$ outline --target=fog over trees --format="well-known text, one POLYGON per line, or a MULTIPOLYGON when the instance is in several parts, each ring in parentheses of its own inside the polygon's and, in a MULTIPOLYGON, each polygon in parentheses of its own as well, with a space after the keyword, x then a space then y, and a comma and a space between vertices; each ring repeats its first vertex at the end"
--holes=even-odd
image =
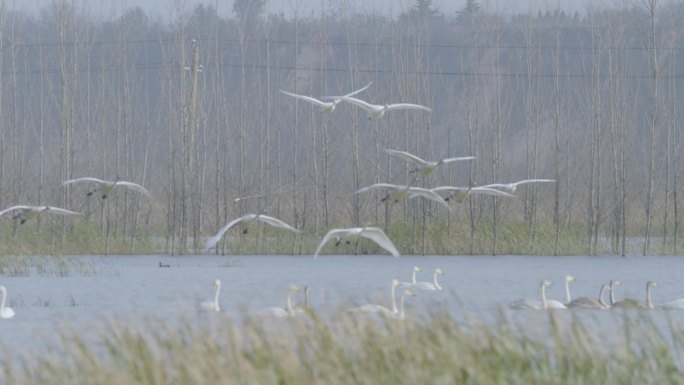
MULTIPOLYGON (((162 239, 160 250, 174 254, 200 251, 201 238, 212 234, 226 222, 249 212, 266 212, 320 238, 330 227, 375 225, 405 236, 401 253, 475 253, 475 239, 486 228, 488 253, 501 253, 500 240, 519 236, 524 253, 562 253, 563 238, 581 239, 585 253, 624 253, 634 237, 643 242, 643 253, 678 253, 680 226, 679 204, 682 103, 684 2, 648 0, 617 8, 593 7, 581 15, 559 11, 500 15, 470 0, 456 13, 444 14, 428 0, 420 0, 396 18, 370 13, 355 13, 345 0, 323 2, 327 8, 317 15, 293 13, 292 17, 264 13, 265 0, 235 0, 230 17, 220 16, 210 4, 179 12, 171 23, 154 22, 138 7, 110 19, 93 18, 79 0, 53 2, 36 16, 13 11, 6 1, 0 12, 0 208, 16 204, 49 204, 85 213, 81 219, 59 218, 27 224, 34 231, 56 233, 57 243, 75 231, 74 222, 88 222, 106 242, 113 238, 128 240, 133 251, 142 238, 162 239), (406 184, 415 179, 408 164, 384 152, 386 148, 407 151, 426 159, 473 155, 477 160, 447 164, 414 184, 421 187, 482 185, 533 178, 557 179, 556 183, 520 186, 514 199, 474 196, 449 212, 439 205, 412 198, 398 203, 380 202, 381 194, 352 194, 359 188, 378 182, 406 184), (431 106, 432 113, 414 110, 390 111, 380 120, 368 120, 365 111, 342 101, 332 114, 322 114, 317 107, 283 94, 279 90, 317 97, 344 94, 373 82, 358 98, 377 104, 404 102, 431 106), (152 201, 133 191, 118 190, 106 201, 85 197, 85 185, 62 186, 63 180, 84 176, 129 180, 146 186, 155 197, 152 201), (437 225, 444 230, 439 237, 470 239, 470 248, 454 251, 430 234, 437 225), (539 249, 537 241, 542 231, 553 238, 550 248, 539 249)), ((284 253, 310 252, 299 236, 284 253)), ((0 218, 1 232, 13 232, 8 218, 0 218)))

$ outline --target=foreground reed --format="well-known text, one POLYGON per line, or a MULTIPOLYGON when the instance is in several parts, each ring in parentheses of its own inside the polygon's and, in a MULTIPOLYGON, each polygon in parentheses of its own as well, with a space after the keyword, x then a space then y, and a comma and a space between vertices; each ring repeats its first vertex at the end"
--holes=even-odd
POLYGON ((534 313, 540 327, 529 329, 501 314, 486 322, 474 317, 461 317, 460 321, 443 311, 418 319, 403 321, 349 317, 346 313, 340 312, 324 319, 315 316, 281 320, 250 319, 235 321, 222 314, 205 314, 197 318, 171 322, 155 321, 132 323, 121 319, 112 321, 92 337, 66 327, 57 341, 27 358, 4 360, 1 381, 7 384, 336 384, 610 384, 637 383, 662 384, 680 383, 684 380, 678 359, 682 351, 684 338, 677 324, 670 322, 658 327, 647 313, 634 313, 615 325, 613 337, 607 339, 587 327, 588 323, 568 314, 534 313))

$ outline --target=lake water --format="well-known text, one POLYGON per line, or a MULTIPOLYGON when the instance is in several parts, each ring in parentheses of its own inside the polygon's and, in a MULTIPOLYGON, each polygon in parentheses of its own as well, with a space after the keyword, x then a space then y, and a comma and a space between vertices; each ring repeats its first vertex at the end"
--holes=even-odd
MULTIPOLYGON (((222 282, 220 304, 223 311, 237 316, 271 306, 284 306, 286 291, 290 284, 309 287, 311 304, 321 313, 368 302, 388 304, 390 283, 393 278, 410 281, 413 266, 422 267, 418 281, 431 281, 433 269, 440 267, 445 273, 438 279, 445 290, 439 292, 419 292, 407 301, 407 315, 427 310, 438 303, 456 312, 466 311, 489 315, 515 300, 525 297, 538 298, 537 285, 544 278, 554 283, 547 297, 564 301, 564 276, 569 273, 578 279, 571 287, 572 296, 596 296, 601 284, 611 279, 619 279, 621 284, 616 294, 619 299, 627 296, 643 301, 646 280, 655 280, 659 286, 652 291, 655 304, 684 297, 684 283, 681 278, 684 267, 684 258, 668 256, 631 257, 603 256, 599 257, 497 256, 403 256, 399 258, 383 255, 346 256, 324 255, 315 260, 309 256, 189 256, 145 255, 140 256, 98 256, 72 257, 90 274, 82 274, 76 269, 65 276, 43 275, 35 273, 24 276, 0 276, 0 283, 8 288, 8 303, 18 313, 14 318, 0 321, 0 345, 15 351, 29 348, 51 335, 65 324, 90 327, 112 317, 143 320, 148 317, 173 320, 182 316, 203 317, 208 315, 196 312, 198 301, 213 299, 213 280, 218 277, 222 282)), ((684 325, 684 311, 673 311, 667 316, 677 318, 684 325)), ((511 311, 512 317, 530 317, 529 311, 511 311)))

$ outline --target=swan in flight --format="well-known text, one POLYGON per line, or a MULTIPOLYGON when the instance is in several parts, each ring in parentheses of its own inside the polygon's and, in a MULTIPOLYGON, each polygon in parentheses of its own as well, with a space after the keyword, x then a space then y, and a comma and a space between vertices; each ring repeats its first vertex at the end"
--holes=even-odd
POLYGON ((477 158, 473 156, 460 157, 444 158, 434 161, 427 161, 407 152, 390 149, 384 149, 388 154, 397 156, 411 163, 415 164, 416 168, 410 171, 412 173, 417 172, 423 175, 428 175, 437 169, 440 165, 457 161, 473 160, 477 158))
POLYGON ((216 288, 214 299, 213 301, 204 301, 200 303, 200 309, 204 311, 213 311, 218 312, 220 311, 219 302, 219 296, 221 288, 221 282, 218 278, 213 281, 213 284, 216 288))
POLYGON ((523 180, 515 182, 509 183, 499 183, 486 185, 481 187, 498 188, 504 190, 511 193, 515 192, 518 186, 520 185, 534 183, 550 183, 556 181, 552 179, 526 179, 528 180, 523 180))
POLYGON ((412 278, 411 282, 409 282, 403 281, 405 282, 400 282, 400 285, 403 287, 409 287, 417 282, 416 277, 417 272, 421 272, 421 268, 417 266, 414 266, 412 270, 412 278))
POLYGON ((5 305, 6 303, 7 291, 5 287, 0 285, 0 292, 2 292, 2 297, 0 305, 0 318, 5 319, 13 318, 15 315, 15 313, 13 309, 5 305))
POLYGON ((64 181, 62 184, 65 186, 75 183, 84 182, 88 182, 95 185, 94 189, 86 193, 87 197, 96 193, 100 194, 102 199, 106 199, 108 195, 115 187, 122 186, 139 192, 151 199, 152 199, 150 192, 141 185, 131 182, 119 180, 118 175, 115 181, 107 181, 91 177, 83 177, 64 181))
POLYGON ((390 316, 391 314, 399 312, 396 302, 396 293, 395 295, 396 287, 400 285, 400 283, 397 279, 393 279, 391 283, 390 291, 390 295, 391 309, 381 305, 375 304, 367 304, 347 310, 350 312, 355 313, 381 313, 386 316, 390 316))
POLYGON ((65 216, 69 216, 80 215, 80 213, 53 206, 38 206, 16 205, 0 211, 0 216, 13 211, 17 211, 17 213, 12 216, 12 219, 17 220, 22 224, 36 216, 43 213, 48 213, 65 216))
POLYGON ((626 298, 618 302, 614 302, 614 298, 613 293, 614 289, 614 285, 619 285, 619 281, 611 281, 611 303, 613 308, 632 309, 654 309, 654 305, 651 298, 651 292, 653 287, 657 287, 657 284, 653 281, 648 281, 646 284, 646 295, 645 302, 640 302, 634 299, 626 298))
POLYGON ((448 209, 452 209, 445 200, 445 199, 435 192, 429 189, 404 185, 397 185, 386 183, 378 183, 359 189, 353 193, 357 194, 376 189, 385 189, 390 191, 380 200, 383 202, 389 200, 395 203, 406 197, 413 199, 417 197, 422 197, 439 203, 448 209))
POLYGON ((292 293, 298 293, 300 290, 298 286, 294 285, 290 285, 288 289, 285 308, 277 307, 271 307, 263 309, 258 313, 262 316, 265 316, 281 318, 293 317, 297 314, 293 307, 291 296, 292 293))
POLYGON ((342 96, 325 97, 322 99, 333 99, 329 102, 322 101, 309 96, 292 93, 282 90, 279 91, 284 94, 310 103, 320 108, 321 112, 329 114, 335 111, 336 105, 340 103, 344 97, 350 97, 359 93, 367 89, 372 83, 371 82, 362 88, 342 96))
POLYGON ((443 289, 438 282, 438 275, 443 275, 441 268, 436 268, 433 274, 433 282, 417 282, 409 286, 409 288, 414 289, 424 290, 431 291, 438 291, 443 289))
POLYGON ((489 187, 482 186, 476 187, 463 187, 441 186, 430 189, 435 193, 444 192, 450 193, 443 199, 446 201, 453 199, 460 203, 464 202, 472 194, 479 194, 511 198, 515 197, 514 195, 489 187))
POLYGON ((580 297, 573 300, 565 305, 569 308, 597 309, 609 309, 611 306, 604 301, 604 291, 609 290, 609 284, 606 283, 602 284, 597 298, 585 297, 580 297))
POLYGON ((399 257, 400 254, 394 245, 381 228, 374 227, 359 227, 355 228, 331 229, 324 237, 319 244, 313 257, 316 258, 326 243, 331 239, 336 238, 336 247, 343 240, 348 243, 357 242, 359 238, 363 237, 371 240, 389 252, 395 257, 399 257))
POLYGON ((223 227, 213 236, 207 239, 203 251, 207 251, 216 247, 217 242, 219 241, 228 230, 237 224, 242 222, 247 223, 255 221, 260 221, 275 227, 284 229, 299 233, 299 230, 275 218, 262 214, 246 214, 228 223, 223 227))
POLYGON ((349 96, 344 96, 340 99, 362 108, 367 112, 369 120, 378 120, 384 116, 385 112, 394 110, 407 109, 414 109, 423 110, 429 112, 433 111, 428 107, 416 104, 402 103, 393 104, 375 105, 359 99, 349 96))

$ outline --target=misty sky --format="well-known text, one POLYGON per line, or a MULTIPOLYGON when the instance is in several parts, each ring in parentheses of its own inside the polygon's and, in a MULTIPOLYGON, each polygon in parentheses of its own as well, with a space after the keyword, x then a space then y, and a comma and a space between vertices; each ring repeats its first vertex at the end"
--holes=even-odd
MULTIPOLYGON (((139 6, 145 10, 152 19, 160 18, 167 19, 174 15, 175 4, 184 4, 185 10, 190 11, 197 3, 212 4, 217 5, 220 14, 225 15, 231 12, 233 0, 89 0, 80 0, 76 4, 89 4, 95 14, 105 17, 121 14, 122 9, 139 6)), ((558 4, 567 11, 582 11, 591 0, 481 0, 479 4, 488 9, 494 9, 508 13, 519 12, 525 12, 531 8, 544 10, 556 8, 558 4)), ((331 0, 267 0, 267 8, 273 13, 292 14, 294 9, 299 9, 301 14, 307 15, 313 12, 317 15, 323 4, 330 4, 331 0)), ((350 0, 361 12, 370 10, 391 15, 399 14, 413 5, 416 0, 350 0)), ((53 0, 11 0, 6 3, 8 8, 15 8, 33 12, 53 0)), ((463 7, 465 0, 433 0, 433 5, 447 14, 451 13, 463 7)), ((598 2, 604 4, 615 0, 602 1, 598 2)), ((332 4, 339 4, 338 0, 333 0, 332 4)))

